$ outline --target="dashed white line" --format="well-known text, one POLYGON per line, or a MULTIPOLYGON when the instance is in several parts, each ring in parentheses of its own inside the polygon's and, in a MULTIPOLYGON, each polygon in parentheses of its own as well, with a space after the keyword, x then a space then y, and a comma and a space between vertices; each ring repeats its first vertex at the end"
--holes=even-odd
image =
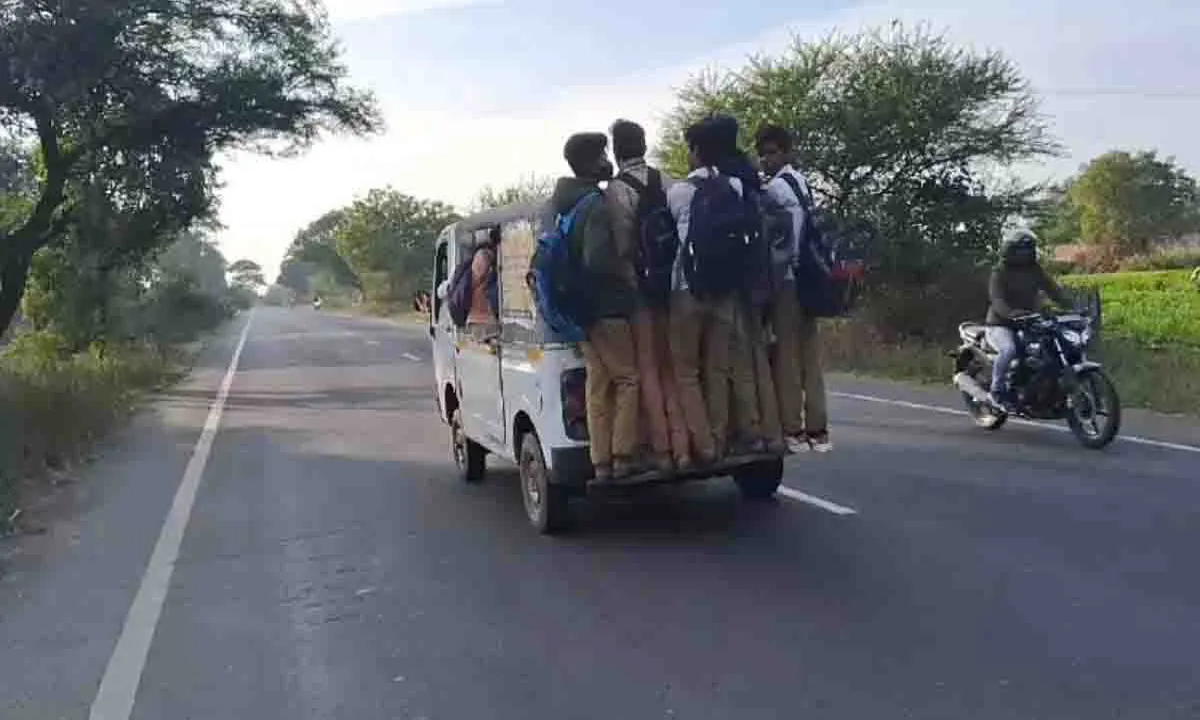
POLYGON ((852 515, 857 514, 857 510, 811 495, 807 494, 786 486, 780 486, 778 493, 793 500, 814 506, 840 516, 852 515))
POLYGON ((412 353, 406 352, 401 354, 401 357, 414 362, 420 362, 421 358, 412 353))
POLYGON ((191 457, 187 465, 115 647, 107 665, 89 713, 89 720, 127 720, 131 715, 143 670, 169 588, 174 567, 230 390, 254 315, 251 309, 191 457))
MULTIPOLYGON (((952 415, 967 415, 967 411, 952 408, 892 399, 869 395, 840 392, 828 392, 830 396, 860 401, 952 415)), ((1184 452, 1200 454, 1200 447, 1185 444, 1175 443, 1130 435, 1119 435, 1117 441, 1184 452)), ((1058 432, 1070 432, 1069 428, 1059 425, 1053 425, 1048 423, 1015 418, 1010 418, 1008 422, 1021 425, 1052 430, 1058 432)))

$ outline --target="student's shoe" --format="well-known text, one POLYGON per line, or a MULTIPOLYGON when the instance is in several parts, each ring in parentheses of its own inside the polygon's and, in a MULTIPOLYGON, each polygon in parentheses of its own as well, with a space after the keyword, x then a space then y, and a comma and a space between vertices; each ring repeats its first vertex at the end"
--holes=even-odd
POLYGON ((812 449, 810 442, 806 436, 796 435, 798 436, 788 436, 785 440, 787 448, 793 454, 805 453, 812 449))
POLYGON ((613 479, 623 479, 639 473, 641 469, 635 461, 627 458, 614 459, 612 471, 612 475, 613 479))
POLYGON ((611 481, 613 477, 613 472, 611 466, 605 465, 598 465, 594 467, 594 480, 601 483, 611 481))
POLYGON ((654 459, 653 466, 656 471, 666 474, 673 474, 676 469, 676 465, 673 459, 667 455, 654 459))
POLYGON ((696 465, 690 457, 682 457, 674 460, 675 471, 681 473, 689 472, 695 469, 696 465))
POLYGON ((828 431, 824 431, 810 432, 807 436, 812 449, 817 452, 828 452, 832 450, 832 444, 830 440, 828 431))

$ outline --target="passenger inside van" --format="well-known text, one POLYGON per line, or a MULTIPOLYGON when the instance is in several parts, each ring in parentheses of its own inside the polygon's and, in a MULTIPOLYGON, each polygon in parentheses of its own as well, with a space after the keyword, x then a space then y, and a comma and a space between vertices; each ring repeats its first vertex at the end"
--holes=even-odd
POLYGON ((467 331, 476 340, 485 340, 496 336, 499 330, 498 313, 498 296, 497 251, 499 236, 499 228, 492 228, 478 234, 470 270, 472 275, 471 292, 471 302, 467 320, 467 331))

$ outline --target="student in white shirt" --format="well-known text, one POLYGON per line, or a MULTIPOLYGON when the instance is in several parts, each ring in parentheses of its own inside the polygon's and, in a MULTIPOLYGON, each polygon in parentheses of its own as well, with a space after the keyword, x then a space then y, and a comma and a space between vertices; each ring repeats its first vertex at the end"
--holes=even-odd
MULTIPOLYGON (((710 122, 701 122, 690 127, 683 133, 689 149, 690 172, 686 181, 674 183, 667 191, 668 205, 678 227, 680 247, 674 266, 668 330, 672 360, 681 405, 696 462, 702 464, 714 462, 725 455, 729 427, 731 356, 737 309, 737 295, 732 294, 725 298, 700 300, 692 294, 684 268, 685 248, 691 223, 691 206, 696 189, 690 180, 721 175, 716 169, 719 155, 710 122)), ((742 186, 737 178, 727 177, 732 188, 741 196, 742 186)))
POLYGON ((812 207, 811 192, 805 179, 790 162, 794 145, 792 135, 784 128, 773 125, 763 125, 756 134, 755 144, 763 170, 769 178, 764 191, 769 214, 774 209, 791 222, 775 229, 776 251, 786 265, 782 272, 783 283, 774 303, 772 321, 777 338, 772 365, 783 427, 789 447, 794 452, 812 449, 824 453, 832 448, 829 438, 826 393, 820 353, 817 319, 803 311, 799 304, 792 269, 804 243, 805 207, 812 207), (802 204, 796 192, 803 195, 806 202, 802 204))

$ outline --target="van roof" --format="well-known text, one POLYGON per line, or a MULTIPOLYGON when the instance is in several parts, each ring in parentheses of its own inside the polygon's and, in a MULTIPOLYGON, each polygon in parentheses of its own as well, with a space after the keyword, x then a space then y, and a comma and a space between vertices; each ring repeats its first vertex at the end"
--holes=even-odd
POLYGON ((516 203, 489 209, 464 218, 457 223, 460 232, 469 233, 482 228, 497 225, 510 220, 538 215, 544 208, 551 197, 547 195, 531 201, 516 203))

